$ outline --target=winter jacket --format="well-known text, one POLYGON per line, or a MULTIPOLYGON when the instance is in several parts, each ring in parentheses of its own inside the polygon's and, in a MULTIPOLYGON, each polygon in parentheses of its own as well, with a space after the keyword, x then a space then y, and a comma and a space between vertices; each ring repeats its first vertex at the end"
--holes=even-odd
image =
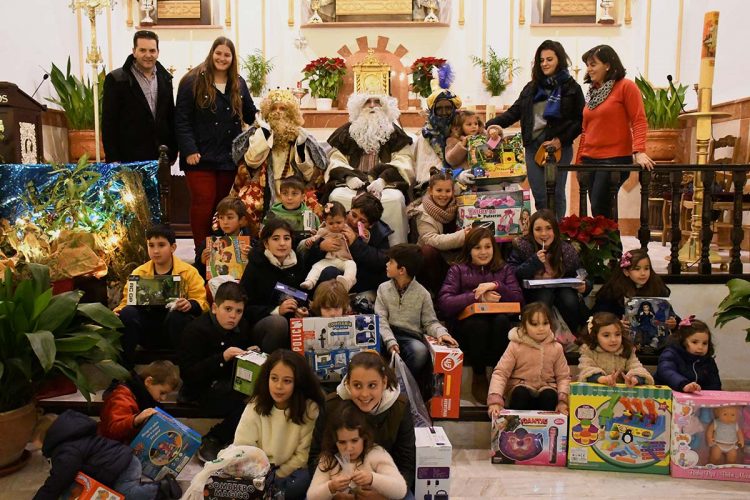
POLYGON ((130 464, 133 456, 132 451, 127 445, 96 435, 97 423, 87 416, 72 410, 65 410, 50 427, 44 440, 42 453, 51 463, 50 475, 34 496, 34 500, 56 500, 71 486, 79 470, 105 485, 112 487, 130 464))
MULTIPOLYGON (((242 123, 239 116, 233 114, 231 99, 231 81, 227 81, 225 94, 216 89, 214 105, 202 108, 197 105, 194 94, 196 75, 188 75, 181 80, 178 90, 175 117, 175 128, 180 150, 180 170, 236 170, 236 165, 231 154, 233 140, 242 132, 242 123), (201 156, 198 165, 187 165, 187 157, 198 152, 201 156)), ((238 77, 240 95, 242 102, 242 121, 251 126, 255 121, 256 108, 243 78, 238 77)))
POLYGON ((703 390, 721 390, 722 386, 717 365, 713 357, 707 355, 701 356, 690 354, 680 345, 673 344, 666 347, 659 357, 655 379, 656 384, 667 385, 674 391, 683 391, 685 386, 692 382, 697 382, 703 390))
MULTIPOLYGON (((374 441, 388 452, 405 480, 410 491, 414 491, 414 486, 416 463, 416 455, 414 425, 408 400, 397 388, 386 389, 383 393, 380 405, 372 412, 365 415, 367 422, 374 434, 374 441)), ((318 464, 321 444, 326 421, 325 415, 338 413, 343 406, 351 403, 346 400, 351 400, 351 394, 346 385, 346 376, 337 388, 337 392, 327 395, 324 414, 319 417, 316 423, 308 461, 309 471, 313 473, 318 464)))
MULTIPOLYGON (((516 277, 521 284, 525 280, 529 280, 534 279, 540 273, 544 271, 544 264, 539 260, 535 246, 527 238, 519 238, 514 242, 510 257, 508 260, 508 265, 514 268, 516 277)), ((562 241, 562 251, 563 273, 559 278, 571 278, 577 276, 577 270, 582 267, 579 255, 573 246, 566 241, 562 241)), ((586 280, 586 289, 585 294, 590 292, 593 285, 590 280, 586 280)))
MULTIPOLYGON (((580 86, 575 79, 571 78, 562 84, 561 93, 561 118, 557 119, 553 118, 548 119, 545 129, 542 135, 545 140, 559 139, 563 147, 570 145, 581 134, 583 117, 584 97, 580 86)), ((534 117, 533 98, 537 90, 537 85, 532 81, 525 86, 515 103, 507 110, 500 115, 487 121, 485 128, 495 124, 505 128, 520 120, 522 139, 524 146, 530 145, 533 141, 534 117)))
POLYGON ((542 343, 537 342, 519 328, 513 328, 509 333, 510 343, 492 373, 489 389, 488 404, 507 404, 509 395, 516 386, 522 386, 536 392, 549 388, 554 389, 558 394, 558 400, 568 402, 570 379, 570 370, 566 360, 562 346, 554 338, 552 331, 542 343))
POLYGON ((511 267, 505 264, 500 270, 493 272, 483 266, 478 266, 471 264, 456 264, 451 267, 441 288, 438 299, 438 307, 445 318, 454 318, 469 305, 478 302, 474 297, 474 289, 480 284, 486 282, 495 282, 499 285, 496 290, 500 295, 500 302, 523 302, 522 292, 511 267))
POLYGON ((124 382, 116 381, 105 391, 98 429, 99 435, 129 445, 140 429, 134 423, 134 419, 141 411, 158 406, 158 402, 153 399, 140 376, 132 371, 130 380, 124 382))
POLYGON ((439 222, 426 212, 423 205, 420 203, 409 210, 408 215, 411 218, 416 218, 416 224, 418 235, 418 243, 420 246, 429 245, 441 251, 456 250, 462 248, 465 240, 466 231, 462 230, 458 230, 450 233, 445 233, 444 224, 439 222))
POLYGON ((634 349, 628 359, 621 357, 622 347, 614 353, 605 352, 598 346, 593 350, 587 345, 582 345, 580 349, 580 355, 578 369, 578 382, 590 382, 597 383, 598 376, 609 375, 617 370, 628 376, 635 376, 641 379, 641 384, 646 384, 651 385, 655 382, 649 371, 645 369, 638 359, 634 349))
MULTIPOLYGON (((406 484, 389 454, 381 446, 375 446, 367 453, 362 463, 355 466, 355 470, 369 470, 373 476, 371 487, 374 491, 386 498, 399 499, 404 498, 407 491, 406 484)), ((321 465, 317 467, 307 494, 307 500, 328 500, 334 497, 328 486, 328 482, 342 473, 342 468, 338 465, 330 471, 322 472, 321 465)))
POLYGON ((106 76, 103 88, 102 105, 102 139, 107 162, 129 162, 159 159, 159 145, 165 145, 169 148, 168 155, 172 163, 177 157, 177 141, 175 135, 175 112, 172 81, 172 76, 160 63, 156 62, 157 94, 155 117, 140 86, 131 70, 136 59, 130 54, 123 66, 111 72, 106 76))

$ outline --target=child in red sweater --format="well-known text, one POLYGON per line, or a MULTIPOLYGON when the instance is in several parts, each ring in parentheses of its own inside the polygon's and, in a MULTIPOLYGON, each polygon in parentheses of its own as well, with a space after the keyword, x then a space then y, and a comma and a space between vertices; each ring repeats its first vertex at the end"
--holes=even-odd
POLYGON ((177 389, 180 383, 178 368, 171 361, 154 361, 137 372, 133 371, 130 380, 124 381, 115 380, 104 394, 104 404, 101 412, 98 433, 103 436, 126 444, 130 443, 137 434, 142 424, 157 411, 153 407, 163 402, 166 396, 177 389))

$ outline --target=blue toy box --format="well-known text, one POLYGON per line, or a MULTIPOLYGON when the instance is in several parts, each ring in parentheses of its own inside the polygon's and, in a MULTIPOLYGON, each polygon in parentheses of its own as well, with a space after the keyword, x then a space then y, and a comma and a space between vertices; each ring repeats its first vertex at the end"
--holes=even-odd
POLYGON ((201 442, 200 434, 186 426, 170 415, 157 407, 157 413, 151 416, 131 444, 134 454, 142 463, 143 475, 155 480, 159 480, 169 473, 177 476, 197 451, 201 442))

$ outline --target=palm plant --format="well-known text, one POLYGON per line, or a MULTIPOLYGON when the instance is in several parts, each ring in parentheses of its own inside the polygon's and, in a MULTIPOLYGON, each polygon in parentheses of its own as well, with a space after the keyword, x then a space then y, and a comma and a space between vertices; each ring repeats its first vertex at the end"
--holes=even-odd
MULTIPOLYGON (((71 62, 69 57, 67 62, 66 75, 53 63, 49 73, 51 82, 58 95, 57 99, 47 97, 47 100, 61 107, 65 113, 68 123, 68 128, 74 130, 94 130, 94 97, 93 86, 88 77, 85 82, 71 74, 71 62)), ((103 89, 106 73, 103 68, 98 75, 99 96, 98 94, 99 117, 102 113, 103 89)))
POLYGON ((517 74, 520 69, 518 60, 508 57, 501 57, 496 54, 494 50, 490 47, 488 50, 488 56, 486 60, 480 58, 476 56, 470 56, 474 66, 481 66, 484 76, 485 89, 493 96, 500 96, 506 89, 508 84, 507 79, 508 76, 517 74))
MULTIPOLYGON (((717 327, 722 327, 729 322, 739 318, 750 319, 750 282, 742 279, 733 279, 726 282, 730 293, 721 301, 715 314, 717 327)), ((746 342, 750 342, 750 328, 746 328, 746 342)))
POLYGON ((683 110, 687 86, 679 84, 679 87, 675 87, 672 76, 668 74, 669 87, 666 89, 655 89, 642 75, 634 79, 641 92, 649 130, 662 129, 673 129, 678 128, 678 119, 679 115, 683 110))
POLYGON ((256 48, 255 53, 247 56, 242 62, 242 66, 246 72, 247 83, 252 96, 260 96, 266 84, 267 77, 274 68, 272 59, 265 59, 261 50, 256 48))

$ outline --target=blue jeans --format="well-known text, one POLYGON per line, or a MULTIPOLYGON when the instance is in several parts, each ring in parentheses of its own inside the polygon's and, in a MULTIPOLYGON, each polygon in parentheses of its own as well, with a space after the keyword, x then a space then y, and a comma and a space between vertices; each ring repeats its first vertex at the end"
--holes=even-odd
MULTIPOLYGON (((546 188, 545 177, 545 168, 537 164, 534 159, 536 152, 544 140, 539 138, 525 148, 525 155, 527 170, 527 175, 535 205, 536 210, 547 208, 546 188)), ((558 170, 556 174, 555 183, 555 211, 558 220, 565 216, 566 209, 566 193, 567 171, 562 171, 558 170)), ((573 155, 573 150, 572 145, 562 147, 561 159, 558 165, 570 165, 573 155)))
MULTIPOLYGON (((617 193, 613 198, 610 192, 610 170, 602 169, 590 174, 589 191, 589 196, 591 207, 590 212, 592 216, 602 215, 609 218, 613 218, 612 208, 617 202, 617 193)), ((585 165, 628 165, 633 164, 633 156, 624 156, 601 159, 594 159, 585 157, 581 159, 581 163, 585 165)), ((619 177, 618 192, 620 187, 629 176, 629 172, 621 172, 619 177)))
POLYGON ((129 465, 120 475, 112 488, 123 495, 129 500, 152 500, 156 499, 159 488, 159 482, 141 483, 142 467, 141 463, 134 455, 129 465))
POLYGON ((287 476, 283 478, 276 477, 273 485, 283 491, 285 500, 304 499, 308 488, 311 482, 311 477, 308 469, 306 467, 295 470, 287 476))
POLYGON ((428 348, 423 341, 413 336, 402 334, 394 330, 394 334, 400 349, 400 355, 410 372, 416 380, 421 380, 423 375, 423 371, 427 369, 431 359, 430 353, 428 348))

